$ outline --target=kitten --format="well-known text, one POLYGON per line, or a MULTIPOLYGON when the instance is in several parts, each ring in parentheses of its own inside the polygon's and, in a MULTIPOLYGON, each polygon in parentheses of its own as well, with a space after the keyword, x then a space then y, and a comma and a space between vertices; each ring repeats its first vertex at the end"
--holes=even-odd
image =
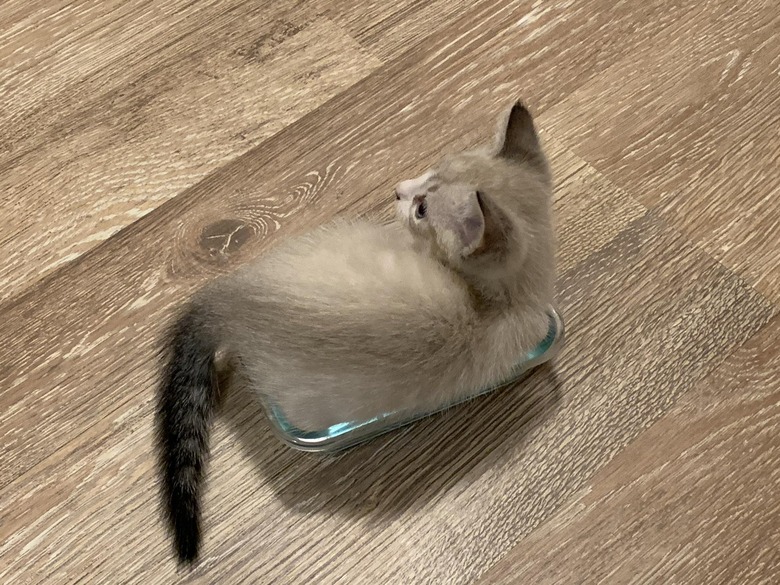
POLYGON ((201 536, 199 498, 208 448, 209 428, 216 401, 216 355, 221 352, 238 360, 251 387, 274 400, 298 428, 318 430, 341 421, 369 419, 378 413, 399 410, 429 410, 508 377, 519 359, 546 335, 555 274, 550 172, 529 111, 519 102, 503 117, 496 145, 447 157, 420 177, 399 183, 395 190, 398 221, 386 226, 363 221, 337 222, 281 244, 254 263, 203 288, 180 314, 165 339, 165 362, 158 400, 158 427, 164 507, 173 533, 177 558, 184 563, 197 559, 201 536))

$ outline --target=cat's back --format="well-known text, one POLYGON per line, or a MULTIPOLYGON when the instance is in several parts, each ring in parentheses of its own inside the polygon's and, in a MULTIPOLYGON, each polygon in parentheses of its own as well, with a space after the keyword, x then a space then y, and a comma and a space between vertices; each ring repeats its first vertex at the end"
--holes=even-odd
POLYGON ((312 306, 318 311, 328 310, 365 311, 390 310, 410 304, 435 307, 463 301, 464 290, 450 272, 434 259, 414 248, 409 233, 396 225, 379 225, 364 221, 347 222, 339 221, 281 243, 242 276, 247 288, 264 295, 266 299, 299 306, 302 310, 312 306))

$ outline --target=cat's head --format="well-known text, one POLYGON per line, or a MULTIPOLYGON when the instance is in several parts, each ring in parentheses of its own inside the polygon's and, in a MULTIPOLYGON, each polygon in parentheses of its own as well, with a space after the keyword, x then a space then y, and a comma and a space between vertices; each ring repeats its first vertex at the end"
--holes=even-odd
POLYGON ((439 163, 419 177, 401 182, 395 187, 397 218, 407 226, 418 241, 430 247, 431 251, 444 262, 458 269, 492 271, 516 267, 531 253, 549 256, 551 235, 550 216, 551 180, 546 157, 541 147, 531 115, 524 105, 518 102, 502 118, 495 143, 487 147, 444 157, 439 163))

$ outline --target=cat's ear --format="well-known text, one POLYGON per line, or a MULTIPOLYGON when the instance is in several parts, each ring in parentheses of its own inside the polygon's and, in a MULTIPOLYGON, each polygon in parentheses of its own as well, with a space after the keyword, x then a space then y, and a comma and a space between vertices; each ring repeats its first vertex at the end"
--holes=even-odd
POLYGON ((544 157, 533 119, 529 111, 523 103, 518 101, 509 110, 500 121, 496 148, 497 156, 511 160, 528 162, 533 164, 544 163, 544 157))
POLYGON ((442 217, 437 218, 438 228, 441 244, 453 258, 466 257, 475 251, 482 243, 485 230, 485 218, 477 191, 463 189, 461 193, 453 193, 448 203, 447 209, 443 211, 442 217))

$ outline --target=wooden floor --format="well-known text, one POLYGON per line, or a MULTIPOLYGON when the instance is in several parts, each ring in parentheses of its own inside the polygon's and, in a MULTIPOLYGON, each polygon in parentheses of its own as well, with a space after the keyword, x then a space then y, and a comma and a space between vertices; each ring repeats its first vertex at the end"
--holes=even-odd
POLYGON ((780 583, 780 14, 776 0, 595 0, 538 2, 530 0, 320 0, 6 0, 0 4, 0 423, 0 583, 139 583, 409 584, 576 583, 780 583), (330 460, 291 452, 274 440, 257 405, 237 396, 230 398, 213 437, 203 562, 192 572, 177 572, 158 514, 151 434, 155 339, 172 308, 208 278, 236 267, 281 239, 340 214, 350 216, 386 211, 392 183, 420 172, 440 154, 487 139, 499 109, 517 96, 526 99, 537 116, 556 176, 560 304, 568 321, 568 344, 554 368, 539 370, 522 386, 448 412, 330 460))

